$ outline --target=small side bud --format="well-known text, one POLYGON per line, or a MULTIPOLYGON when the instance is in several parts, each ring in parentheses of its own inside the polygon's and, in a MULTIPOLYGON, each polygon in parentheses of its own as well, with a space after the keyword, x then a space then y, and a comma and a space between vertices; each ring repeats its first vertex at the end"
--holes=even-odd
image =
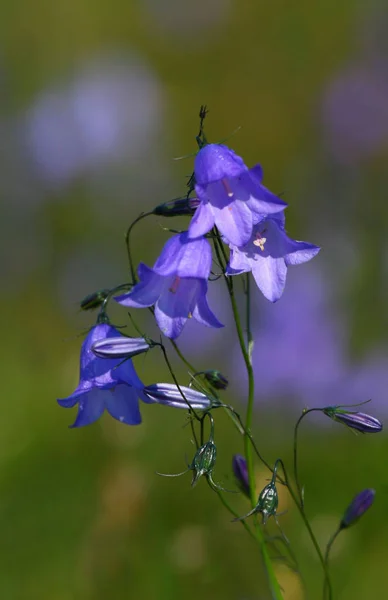
POLYGON ((194 487, 202 475, 206 475, 211 476, 213 469, 215 465, 217 455, 217 451, 216 446, 212 440, 210 440, 200 447, 197 451, 194 457, 191 467, 194 471, 192 482, 192 487, 194 487))
POLYGON ((365 413, 348 411, 336 406, 331 406, 323 409, 323 412, 330 418, 362 433, 376 433, 382 431, 383 427, 382 423, 376 418, 365 413))
POLYGON ((242 492, 249 498, 250 496, 250 492, 247 466, 245 458, 241 455, 237 454, 233 456, 232 462, 232 466, 233 470, 236 480, 238 486, 242 492))
POLYGON ((166 217, 185 216, 192 216, 195 212, 196 208, 200 205, 200 200, 197 198, 188 198, 179 198, 159 205, 153 209, 152 214, 166 217))
POLYGON ((224 390, 228 387, 229 383, 228 379, 218 370, 210 370, 203 372, 206 379, 215 389, 220 390, 224 390))
POLYGON ((100 307, 109 295, 110 291, 109 289, 103 289, 94 292, 84 297, 82 301, 80 302, 80 306, 81 310, 87 311, 89 310, 93 310, 100 307))
POLYGON ((340 529, 344 529, 349 527, 357 522, 370 507, 374 501, 375 493, 375 489, 365 489, 358 494, 354 498, 346 510, 340 524, 340 529))

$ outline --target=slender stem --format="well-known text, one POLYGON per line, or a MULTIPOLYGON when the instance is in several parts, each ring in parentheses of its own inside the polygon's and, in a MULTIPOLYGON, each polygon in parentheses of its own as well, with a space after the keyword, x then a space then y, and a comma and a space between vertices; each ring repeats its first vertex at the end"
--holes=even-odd
MULTIPOLYGON (((338 528, 331 537, 326 547, 325 557, 324 558, 327 571, 329 568, 329 556, 331 548, 334 542, 341 531, 341 527, 338 527, 338 528)), ((325 577, 323 592, 323 599, 327 598, 326 597, 326 593, 328 588, 327 585, 328 580, 325 577)))
POLYGON ((293 456, 293 463, 294 479, 296 484, 298 495, 302 509, 304 506, 304 500, 302 488, 300 484, 298 470, 298 453, 297 455, 298 449, 297 444, 298 440, 297 438, 298 434, 299 426, 306 415, 312 412, 317 411, 323 410, 319 408, 311 408, 313 409, 304 410, 302 414, 299 418, 295 426, 294 431, 293 456))
POLYGON ((138 279, 135 268, 133 263, 132 256, 130 248, 130 236, 133 228, 138 222, 144 218, 154 213, 150 212, 146 212, 140 214, 132 223, 127 230, 125 238, 130 269, 132 277, 133 282, 136 283, 138 279))
MULTIPOLYGON (((233 284, 232 279, 225 276, 226 257, 224 248, 217 231, 215 233, 214 244, 216 255, 224 273, 224 277, 229 294, 238 338, 246 368, 248 377, 248 397, 245 426, 246 431, 250 433, 253 416, 254 394, 254 374, 250 356, 245 343, 243 330, 234 293, 233 284)), ((262 529, 256 520, 255 534, 257 538, 266 571, 273 600, 282 600, 283 596, 278 582, 276 578, 266 544, 262 529)), ((252 445, 250 441, 250 436, 244 435, 244 442, 245 454, 247 465, 251 504, 253 509, 256 504, 256 499, 254 467, 253 460, 252 445)))

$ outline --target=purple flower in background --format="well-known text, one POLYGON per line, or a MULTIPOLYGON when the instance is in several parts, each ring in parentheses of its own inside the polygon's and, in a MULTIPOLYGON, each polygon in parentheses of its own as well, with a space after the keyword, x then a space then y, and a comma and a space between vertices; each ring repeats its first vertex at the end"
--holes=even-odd
POLYGON ((374 501, 375 493, 375 489, 366 489, 356 495, 348 507, 341 521, 340 525, 340 529, 348 528, 350 526, 356 523, 359 519, 370 507, 374 501))
POLYGON ((224 145, 210 144, 203 147, 196 156, 194 170, 196 183, 195 187, 196 193, 201 202, 191 222, 189 229, 189 238, 195 238, 205 234, 215 225, 229 243, 239 246, 245 245, 250 239, 254 222, 254 215, 265 215, 278 212, 285 208, 286 203, 266 189, 261 183, 263 174, 259 164, 249 170, 241 158, 224 145))
POLYGON ((250 497, 250 492, 247 466, 245 458, 241 454, 237 454, 233 456, 232 463, 233 472, 237 481, 238 485, 241 490, 246 496, 250 497))
POLYGON ((230 261, 227 270, 229 276, 251 271, 258 287, 268 300, 275 302, 281 297, 285 286, 288 265, 297 265, 309 261, 319 252, 320 248, 310 243, 293 240, 288 237, 284 229, 284 213, 279 213, 271 217, 264 217, 254 226, 252 236, 248 243, 241 248, 231 245, 230 261))
POLYGON ((212 260, 211 248, 209 242, 203 237, 193 240, 189 240, 187 232, 173 236, 166 244, 152 269, 141 263, 138 268, 140 282, 128 293, 115 298, 117 302, 128 307, 142 308, 155 305, 155 317, 161 331, 169 338, 175 338, 179 336, 187 320, 192 317, 206 326, 218 328, 223 326, 209 308, 206 296, 212 260))
POLYGON ((80 359, 80 379, 78 387, 68 398, 58 399, 58 403, 64 408, 73 408, 78 402, 78 412, 76 420, 71 427, 78 427, 90 424, 97 420, 106 409, 112 417, 128 425, 135 425, 141 423, 141 417, 139 409, 139 398, 145 402, 152 402, 142 392, 144 386, 138 377, 136 373, 131 360, 113 359, 105 359, 97 357, 93 352, 92 347, 97 341, 113 337, 117 338, 120 334, 115 328, 106 323, 101 323, 92 328, 82 345, 80 359))

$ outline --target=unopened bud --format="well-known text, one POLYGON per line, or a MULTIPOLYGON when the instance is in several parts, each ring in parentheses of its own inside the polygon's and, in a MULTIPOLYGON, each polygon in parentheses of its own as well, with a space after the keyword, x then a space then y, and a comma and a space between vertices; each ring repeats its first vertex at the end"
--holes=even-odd
POLYGON ((382 423, 376 418, 365 413, 348 411, 336 406, 331 406, 322 410, 328 417, 362 433, 376 433, 382 431, 383 427, 382 423))
POLYGON ((235 477, 239 488, 246 496, 250 497, 250 492, 248 476, 247 464, 245 458, 241 455, 237 454, 233 456, 232 462, 232 466, 235 477))
POLYGON ((185 215, 192 216, 195 212, 196 208, 200 205, 200 200, 196 198, 188 198, 180 198, 161 204, 154 208, 153 214, 166 217, 185 216, 185 215))
POLYGON ((365 489, 358 494, 354 498, 348 507, 341 521, 340 526, 341 529, 347 528, 356 523, 359 519, 370 507, 374 501, 375 493, 375 489, 365 489))
POLYGON ((218 370, 209 370, 204 372, 204 375, 207 381, 216 389, 220 390, 224 390, 228 387, 229 383, 228 379, 218 370))
POLYGON ((85 311, 89 310, 93 310, 101 306, 108 296, 111 290, 107 289, 103 289, 94 292, 86 296, 80 303, 80 308, 85 311))

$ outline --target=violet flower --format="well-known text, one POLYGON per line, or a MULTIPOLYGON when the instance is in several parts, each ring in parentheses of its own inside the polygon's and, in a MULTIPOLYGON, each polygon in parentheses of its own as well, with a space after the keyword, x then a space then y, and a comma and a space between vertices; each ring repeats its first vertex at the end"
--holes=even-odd
POLYGON ((135 425, 141 423, 141 416, 139 408, 139 398, 145 402, 153 402, 142 393, 143 385, 136 373, 131 360, 113 359, 106 359, 97 357, 92 350, 93 345, 100 340, 119 336, 120 334, 115 328, 106 323, 101 323, 93 327, 84 341, 81 349, 80 362, 80 381, 76 389, 69 397, 57 400, 62 407, 71 408, 78 404, 78 413, 75 421, 71 427, 78 427, 90 424, 97 420, 106 409, 112 417, 128 425, 135 425))
POLYGON ((128 307, 142 308, 155 305, 155 318, 160 329, 168 338, 175 338, 179 336, 187 320, 192 317, 206 326, 218 328, 223 326, 209 308, 206 297, 212 260, 211 248, 209 242, 203 237, 193 240, 189 239, 186 231, 172 237, 165 245, 152 270, 141 262, 138 268, 140 282, 134 286, 130 292, 116 297, 115 300, 121 304, 128 307))
POLYGON ((261 183, 263 174, 260 164, 249 170, 241 158, 226 146, 218 144, 207 144, 196 155, 194 170, 196 184, 195 187, 196 193, 201 202, 191 222, 189 229, 189 238, 195 238, 205 234, 215 225, 228 242, 237 246, 244 246, 251 238, 254 221, 254 215, 265 215, 278 212, 285 208, 286 203, 266 189, 261 183))
POLYGON ((310 243, 293 240, 287 236, 284 227, 284 213, 278 213, 274 216, 262 218, 253 228, 253 235, 247 244, 240 248, 235 245, 230 246, 230 260, 226 271, 229 276, 251 271, 258 287, 268 300, 275 302, 281 297, 285 286, 288 266, 301 264, 310 260, 319 252, 320 248, 310 243))
POLYGON ((362 491, 356 495, 348 507, 341 521, 340 525, 340 529, 348 528, 350 526, 356 523, 363 514, 369 509, 372 504, 374 500, 375 494, 375 490, 370 488, 362 491))
POLYGON ((152 347, 152 343, 147 342, 144 338, 139 338, 125 337, 121 335, 117 337, 112 337, 104 339, 100 339, 92 345, 92 352, 98 357, 107 359, 130 358, 134 356, 148 351, 152 347))

